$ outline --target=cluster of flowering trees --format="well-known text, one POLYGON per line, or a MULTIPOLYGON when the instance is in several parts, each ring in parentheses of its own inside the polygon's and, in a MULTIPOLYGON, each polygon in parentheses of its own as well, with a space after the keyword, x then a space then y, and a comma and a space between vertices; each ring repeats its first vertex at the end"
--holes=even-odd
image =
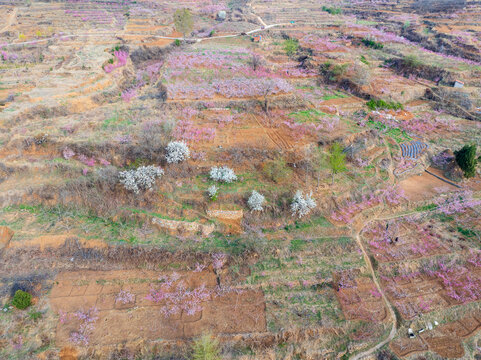
MULTIPOLYGON (((404 120, 400 121, 394 113, 380 110, 382 111, 372 111, 370 114, 370 120, 381 123, 385 126, 385 131, 392 129, 399 129, 411 134, 422 135, 428 134, 438 129, 453 131, 457 129, 456 125, 453 118, 444 116, 438 116, 442 113, 434 114, 430 114, 426 113, 409 120, 404 120)), ((365 125, 365 123, 361 123, 360 126, 365 125)))
POLYGON ((470 209, 475 207, 481 205, 481 199, 477 199, 473 197, 473 192, 470 190, 462 190, 458 191, 449 193, 446 197, 439 197, 435 199, 435 203, 438 207, 436 210, 446 215, 450 215, 458 213, 462 213, 470 209))
POLYGON ((123 101, 127 103, 129 102, 137 96, 137 92, 136 89, 130 89, 126 90, 121 93, 121 97, 123 101))
POLYGON ((292 92, 293 88, 286 80, 279 78, 265 79, 267 78, 234 78, 225 80, 219 79, 215 80, 210 83, 205 81, 194 84, 189 81, 179 81, 168 85, 168 94, 169 98, 186 99, 192 98, 197 99, 213 98, 215 94, 221 96, 228 98, 235 98, 256 97, 275 94, 292 92))
POLYGON ((125 66, 127 62, 128 58, 128 52, 120 50, 114 52, 115 61, 111 64, 110 63, 104 66, 104 71, 108 73, 109 73, 116 69, 117 68, 125 66))
POLYGON ((378 42, 385 43, 399 43, 413 47, 414 47, 423 52, 439 56, 447 60, 452 60, 458 62, 463 62, 467 64, 477 66, 481 65, 480 62, 456 56, 433 51, 419 46, 415 43, 403 37, 396 34, 368 26, 356 24, 357 23, 347 23, 345 27, 352 29, 354 33, 358 36, 369 39, 373 39, 378 42))
POLYGON ((117 28, 123 28, 126 22, 124 15, 125 12, 128 12, 129 7, 133 2, 130 0, 110 0, 106 1, 92 0, 67 0, 67 8, 64 13, 79 18, 83 21, 87 21, 94 24, 105 25, 109 25, 113 23, 117 28))
POLYGON ((0 60, 4 61, 5 62, 12 62, 18 59, 20 57, 15 53, 10 53, 3 50, 0 50, 0 60))
POLYGON ((235 49, 235 48, 228 51, 203 50, 202 52, 191 52, 179 51, 170 53, 167 58, 167 62, 169 69, 181 69, 185 70, 200 67, 208 69, 227 69, 236 70, 241 67, 244 67, 246 62, 252 55, 243 48, 235 49))
POLYGON ((347 224, 351 223, 356 215, 360 212, 366 209, 385 202, 391 205, 397 205, 405 198, 403 189, 396 186, 389 186, 378 191, 377 194, 373 193, 366 195, 365 193, 360 201, 349 200, 339 210, 332 212, 331 216, 334 220, 346 223, 347 224))
MULTIPOLYGON (((166 318, 184 311, 188 315, 194 315, 203 310, 203 302, 209 301, 214 296, 222 296, 232 291, 239 293, 241 290, 234 289, 218 286, 213 289, 209 289, 203 284, 192 288, 188 288, 186 283, 181 279, 180 275, 174 272, 171 276, 162 276, 158 279, 162 284, 151 288, 149 294, 144 298, 155 303, 161 303, 161 312, 166 318)), ((219 269, 224 265, 226 258, 226 254, 213 254, 213 263, 214 269, 219 269)), ((202 269, 203 265, 197 265, 202 269)))
POLYGON ((134 80, 134 85, 127 89, 121 93, 121 97, 124 102, 129 102, 137 96, 137 91, 146 84, 150 84, 156 81, 158 78, 160 70, 164 62, 158 62, 153 64, 149 65, 143 69, 139 69, 134 80))
POLYGON ((449 262, 445 262, 439 259, 436 264, 432 262, 424 268, 425 273, 430 276, 440 279, 449 297, 460 303, 464 303, 481 299, 481 279, 478 278, 472 275, 466 267, 455 263, 453 261, 449 262))
POLYGON ((174 138, 188 142, 211 141, 215 138, 216 134, 216 129, 213 127, 201 127, 195 126, 193 121, 186 119, 177 122, 177 124, 173 132, 173 136, 174 138))
POLYGON ((67 314, 67 313, 60 311, 59 314, 59 322, 64 323, 74 319, 80 320, 80 324, 78 330, 74 331, 70 334, 70 341, 76 345, 80 345, 87 346, 89 343, 89 337, 95 327, 95 323, 99 317, 97 308, 93 307, 85 311, 81 310, 75 311, 77 312, 67 314))
POLYGON ((181 280, 179 280, 180 276, 175 273, 170 276, 162 276, 158 279, 163 283, 156 288, 151 288, 149 293, 145 298, 153 302, 166 304, 161 307, 161 312, 167 317, 177 314, 181 311, 185 311, 189 315, 195 315, 197 312, 202 311, 202 302, 208 300, 210 297, 210 291, 203 285, 190 290, 187 288, 185 283, 181 280))
POLYGON ((425 228, 414 222, 404 219, 416 228, 415 233, 410 235, 415 241, 406 244, 405 240, 401 238, 400 246, 393 247, 392 245, 399 236, 399 222, 388 222, 388 226, 384 226, 384 223, 380 223, 367 229, 367 232, 374 238, 369 243, 371 249, 375 249, 378 251, 382 251, 387 257, 389 259, 399 260, 409 258, 414 258, 420 256, 424 256, 431 255, 443 248, 442 247, 434 234, 429 229, 425 228))
POLYGON ((320 51, 326 51, 343 50, 347 49, 345 47, 337 43, 332 41, 329 37, 322 37, 318 35, 314 34, 308 34, 301 38, 300 42, 307 45, 311 48, 320 51))
MULTIPOLYGON (((93 167, 95 166, 97 162, 102 166, 106 166, 111 165, 109 161, 103 158, 87 157, 86 155, 82 154, 76 154, 73 150, 68 147, 65 147, 62 151, 62 155, 64 159, 69 160, 75 157, 76 156, 78 161, 79 161, 83 164, 89 167, 93 167)), ((88 168, 83 170, 84 175, 88 172, 88 168)))
POLYGON ((400 13, 402 14, 398 14, 390 16, 388 19, 389 20, 404 23, 402 24, 407 24, 407 23, 411 24, 418 23, 420 18, 418 14, 400 13))
POLYGON ((395 33, 387 32, 381 30, 373 27, 351 23, 347 23, 346 27, 354 30, 354 33, 359 36, 364 38, 373 39, 378 42, 385 43, 400 43, 408 45, 412 44, 410 41, 403 37, 396 35, 395 33))
POLYGON ((206 1, 204 6, 200 7, 199 13, 203 15, 210 15, 218 13, 218 12, 223 10, 227 10, 227 6, 224 4, 215 3, 211 1, 206 1))

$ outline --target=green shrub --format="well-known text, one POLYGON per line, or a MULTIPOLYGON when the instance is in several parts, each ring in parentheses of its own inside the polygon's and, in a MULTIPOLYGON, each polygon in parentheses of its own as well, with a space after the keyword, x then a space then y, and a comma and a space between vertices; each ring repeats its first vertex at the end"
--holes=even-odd
POLYGON ((423 63, 414 55, 408 55, 403 58, 404 65, 413 68, 417 68, 423 65, 423 63))
POLYGON ((403 109, 403 105, 401 103, 397 102, 387 102, 383 100, 379 100, 371 99, 371 100, 366 103, 366 104, 370 110, 389 109, 396 110, 403 109))
POLYGON ((477 232, 474 230, 470 229, 466 229, 462 227, 458 226, 457 229, 458 232, 460 233, 464 236, 470 238, 476 237, 477 236, 477 232))
POLYGON ((375 41, 370 39, 364 38, 363 40, 362 38, 362 43, 367 47, 368 47, 380 50, 381 49, 383 49, 384 45, 375 41))
POLYGON ((266 162, 263 166, 263 172, 266 177, 271 180, 277 183, 281 182, 291 176, 292 171, 283 158, 277 158, 279 159, 266 162))
POLYGON ((18 309, 22 310, 27 308, 31 305, 32 295, 26 292, 21 290, 17 290, 14 295, 12 302, 12 305, 18 309))
POLYGON ((337 64, 333 66, 331 71, 333 76, 337 78, 338 78, 344 75, 346 72, 349 66, 349 64, 345 63, 347 64, 337 64))
POLYGON ((174 42, 175 47, 176 46, 180 46, 181 45, 181 41, 178 39, 177 38, 174 42))
POLYGON ((221 360, 218 340, 214 338, 210 335, 206 334, 194 342, 193 349, 193 353, 192 360, 221 360))
POLYGON ((332 15, 337 15, 342 14, 342 10, 341 8, 331 7, 323 6, 322 9, 323 11, 327 12, 332 15))
POLYGON ((284 41, 284 50, 285 50, 287 55, 290 56, 294 55, 297 51, 299 47, 299 43, 297 39, 288 39, 284 41))
POLYGON ((328 79, 330 80, 328 81, 338 81, 342 76, 346 74, 347 71, 350 64, 349 63, 341 64, 337 64, 335 65, 328 61, 320 65, 319 71, 321 75, 328 79))
POLYGON ((29 318, 34 321, 36 321, 42 318, 42 313, 40 311, 36 311, 32 310, 28 313, 29 318))
POLYGON ((474 177, 476 172, 477 159, 476 156, 476 145, 474 144, 472 145, 466 145, 460 150, 454 152, 456 161, 460 167, 463 171, 466 178, 474 177))

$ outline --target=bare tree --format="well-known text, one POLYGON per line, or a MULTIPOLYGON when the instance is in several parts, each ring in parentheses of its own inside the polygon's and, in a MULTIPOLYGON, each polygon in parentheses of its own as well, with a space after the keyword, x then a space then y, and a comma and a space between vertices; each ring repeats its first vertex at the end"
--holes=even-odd
POLYGON ((256 71, 262 64, 262 60, 261 56, 257 55, 258 54, 253 54, 250 60, 250 64, 253 70, 256 71))

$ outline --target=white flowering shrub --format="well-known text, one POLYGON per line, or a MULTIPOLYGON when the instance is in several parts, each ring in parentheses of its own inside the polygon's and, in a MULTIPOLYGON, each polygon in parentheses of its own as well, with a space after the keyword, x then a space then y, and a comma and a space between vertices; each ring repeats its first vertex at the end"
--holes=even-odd
POLYGON ((237 180, 237 176, 235 174, 233 170, 228 167, 224 166, 225 167, 212 167, 209 174, 211 179, 215 181, 228 183, 232 183, 232 182, 237 180))
POLYGON ((312 193, 304 195, 299 189, 295 194, 291 203, 291 212, 292 216, 297 216, 300 218, 310 213, 311 210, 314 209, 317 205, 314 199, 312 199, 312 193))
POLYGON ((207 193, 210 199, 213 201, 217 198, 218 190, 219 189, 216 185, 212 185, 207 189, 207 193))
POLYGON ((119 173, 119 181, 127 190, 132 191, 137 194, 142 190, 147 190, 151 188, 155 182, 156 178, 160 178, 165 172, 160 168, 152 165, 148 166, 142 166, 134 170, 129 170, 123 171, 119 173))
POLYGON ((249 207, 252 211, 262 211, 263 209, 263 205, 265 202, 265 197, 259 193, 257 191, 253 190, 247 202, 247 203, 249 207))
POLYGON ((190 156, 190 151, 186 143, 184 142, 175 141, 169 143, 166 148, 166 159, 168 163, 178 163, 186 160, 191 157, 190 156))

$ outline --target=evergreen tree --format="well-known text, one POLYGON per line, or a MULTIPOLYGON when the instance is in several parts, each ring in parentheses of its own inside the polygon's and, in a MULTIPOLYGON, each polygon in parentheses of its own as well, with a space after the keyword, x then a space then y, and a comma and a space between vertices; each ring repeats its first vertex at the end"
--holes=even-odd
POLYGON ((476 153, 476 144, 470 145, 465 145, 461 150, 455 151, 455 155, 456 161, 460 167, 463 171, 466 178, 474 177, 475 175, 477 162, 476 153))

